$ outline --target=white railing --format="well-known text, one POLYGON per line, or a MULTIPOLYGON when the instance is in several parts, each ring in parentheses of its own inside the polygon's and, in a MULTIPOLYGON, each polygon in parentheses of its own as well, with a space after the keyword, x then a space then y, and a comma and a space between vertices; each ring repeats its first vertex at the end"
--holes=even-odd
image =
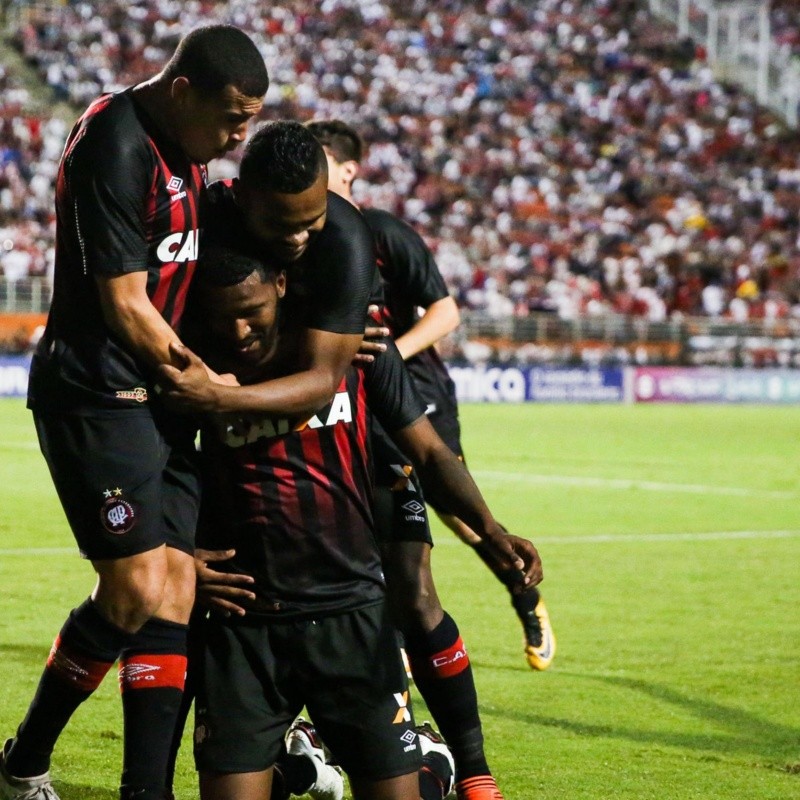
POLYGON ((785 119, 791 127, 798 127, 798 106, 800 102, 800 62, 781 50, 772 38, 770 26, 770 0, 648 0, 650 12, 674 25, 680 37, 689 37, 706 48, 709 62, 718 79, 738 84, 755 97, 757 101, 785 119))
POLYGON ((47 313, 51 299, 51 285, 49 280, 43 277, 28 277, 12 281, 0 275, 0 313, 47 313))

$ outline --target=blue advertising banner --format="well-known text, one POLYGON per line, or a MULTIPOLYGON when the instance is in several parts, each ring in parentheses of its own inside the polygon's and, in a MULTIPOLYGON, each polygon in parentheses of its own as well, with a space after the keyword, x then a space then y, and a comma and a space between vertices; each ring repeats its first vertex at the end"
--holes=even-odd
POLYGON ((521 368, 486 365, 470 367, 448 367, 450 375, 455 384, 459 402, 622 402, 624 398, 624 370, 620 368, 578 368, 532 367, 521 368))
POLYGON ((633 397, 636 402, 662 402, 685 403, 709 402, 724 403, 770 403, 779 404, 800 402, 800 371, 795 370, 652 367, 654 368, 636 368, 633 381, 633 397))
POLYGON ((30 360, 30 356, 0 356, 0 397, 24 397, 27 393, 27 389, 30 360))

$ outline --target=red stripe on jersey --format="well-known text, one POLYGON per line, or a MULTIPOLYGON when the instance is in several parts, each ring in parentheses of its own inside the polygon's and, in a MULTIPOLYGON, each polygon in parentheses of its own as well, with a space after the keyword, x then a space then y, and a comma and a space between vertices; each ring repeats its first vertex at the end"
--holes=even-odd
POLYGON ((186 656, 175 654, 137 654, 121 660, 118 674, 121 692, 142 689, 171 688, 183 690, 185 683, 187 660, 186 656))
POLYGON ((312 480, 312 485, 315 499, 316 513, 320 518, 333 518, 334 513, 333 498, 330 490, 331 482, 326 473, 327 466, 324 460, 319 431, 306 428, 301 435, 301 443, 304 459, 306 463, 308 473, 312 480))
MULTIPOLYGON (((288 464, 288 456, 285 441, 278 439, 270 449, 271 457, 274 461, 273 473, 277 488, 280 508, 284 510, 287 519, 297 520, 302 518, 295 476, 291 466, 285 467, 276 466, 280 463, 288 464)), ((262 493, 258 482, 251 485, 257 493, 262 493)))
MULTIPOLYGON (((188 262, 180 285, 174 297, 172 313, 170 323, 176 330, 183 314, 190 284, 196 268, 196 260, 188 262)), ((187 201, 189 208, 189 230, 199 230, 199 211, 197 205, 197 199, 194 192, 187 187, 187 201)), ((192 184, 198 186, 204 186, 203 174, 200 165, 191 165, 190 172, 192 184)))
POLYGON ((98 687, 109 670, 113 666, 113 662, 108 662, 92 659, 68 647, 64 647, 60 635, 55 638, 45 667, 52 673, 57 675, 78 689, 87 692, 92 692, 98 687))
POLYGON ((157 194, 158 168, 154 166, 152 181, 148 193, 145 206, 145 219, 151 219, 155 217, 157 206, 157 194))
MULTIPOLYGON (((179 262, 165 262, 159 271, 158 282, 151 296, 151 301, 155 308, 163 315, 167 307, 171 286, 179 267, 179 262)), ((186 233, 186 216, 182 202, 170 202, 170 230, 175 233, 181 232, 186 233)), ((174 175, 159 152, 155 143, 150 139, 151 145, 159 161, 167 187, 174 175)), ((173 328, 176 324, 175 314, 171 313, 167 321, 173 328)), ((176 249, 176 255, 180 250, 183 239, 176 249)))
POLYGON ((359 382, 357 395, 356 414, 355 420, 356 424, 356 435, 359 448, 362 453, 367 453, 367 444, 369 427, 367 406, 366 391, 364 385, 365 378, 362 370, 357 370, 359 382))

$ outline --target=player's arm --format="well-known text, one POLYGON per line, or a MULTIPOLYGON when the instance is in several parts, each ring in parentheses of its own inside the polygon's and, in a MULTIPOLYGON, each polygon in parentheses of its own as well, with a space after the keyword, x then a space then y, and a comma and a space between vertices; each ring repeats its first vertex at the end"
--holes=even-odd
POLYGON ((306 368, 285 377, 243 386, 227 386, 209 379, 202 360, 181 344, 173 348, 173 363, 180 358, 185 359, 185 366, 177 367, 164 363, 158 368, 162 399, 178 410, 220 413, 251 413, 293 415, 313 414, 331 401, 348 367, 358 351, 364 333, 342 334, 321 330, 305 329, 302 348, 306 355, 306 368))
POLYGON ((368 406, 397 445, 411 461, 427 496, 437 499, 441 507, 465 520, 480 537, 485 551, 500 569, 515 569, 524 583, 537 583, 541 578, 541 563, 535 548, 519 548, 495 519, 465 466, 452 452, 438 435, 424 413, 424 405, 415 389, 411 378, 394 344, 389 342, 386 353, 365 369, 365 382, 368 406))
POLYGON ((452 452, 438 435, 424 414, 409 425, 391 434, 394 441, 410 459, 417 473, 426 497, 436 500, 439 506, 462 519, 480 536, 483 545, 500 564, 509 563, 520 572, 520 579, 524 584, 537 585, 542 579, 541 561, 534 546, 525 540, 509 536, 505 530, 494 518, 478 488, 465 466, 452 452))
POLYGON ((63 179, 68 198, 66 205, 72 218, 65 221, 77 230, 85 274, 95 283, 105 324, 145 366, 153 367, 172 358, 170 347, 180 339, 151 302, 147 294, 148 245, 144 222, 145 206, 153 179, 154 162, 151 148, 146 142, 123 129, 113 116, 101 118, 75 146, 65 164, 63 179))
POLYGON ((454 298, 447 296, 435 302, 426 309, 424 315, 404 334, 395 340, 402 357, 406 360, 433 345, 442 338, 456 329, 460 323, 460 315, 458 307, 454 298))
POLYGON ((307 267, 307 295, 304 301, 304 327, 300 329, 297 368, 293 374, 261 383, 238 387, 220 386, 204 380, 196 362, 180 372, 164 364, 160 368, 163 394, 175 407, 185 410, 222 413, 255 413, 281 415, 311 415, 331 401, 344 375, 357 353, 363 339, 367 308, 375 267, 375 256, 371 234, 359 212, 345 200, 329 194, 328 221, 319 236, 309 248, 307 267))
POLYGON ((147 272, 132 272, 126 274, 111 276, 100 275, 95 278, 104 319, 111 330, 122 340, 129 350, 144 363, 152 367, 174 360, 174 352, 169 345, 180 344, 179 337, 152 304, 147 294, 147 272))
POLYGON ((382 271, 391 288, 392 294, 397 293, 409 302, 425 310, 424 315, 405 333, 396 339, 396 346, 405 361, 426 349, 457 328, 460 323, 460 314, 455 300, 451 297, 431 251, 422 238, 410 225, 391 215, 378 213, 372 217, 376 242, 384 264, 382 271))

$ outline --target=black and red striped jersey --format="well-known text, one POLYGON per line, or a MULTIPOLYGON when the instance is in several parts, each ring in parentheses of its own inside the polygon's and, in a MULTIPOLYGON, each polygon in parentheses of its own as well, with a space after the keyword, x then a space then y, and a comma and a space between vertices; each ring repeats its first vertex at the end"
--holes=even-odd
POLYGON ((138 103, 130 90, 103 96, 92 103, 70 132, 59 166, 56 191, 57 238, 53 298, 45 332, 33 360, 28 404, 37 408, 116 407, 136 406, 147 397, 149 375, 104 321, 95 278, 147 271, 147 293, 154 306, 173 328, 178 329, 198 255, 201 210, 207 177, 205 166, 190 162, 175 141, 169 139, 138 103))
MULTIPOLYGON (((418 308, 426 308, 450 294, 430 250, 416 231, 403 221, 390 213, 377 209, 364 209, 363 214, 374 239, 383 291, 382 319, 396 339, 405 334, 418 320, 418 308)), ((444 386, 449 385, 449 375, 435 348, 431 347, 407 359, 406 365, 424 399, 428 393, 440 397, 444 386), (426 392, 426 387, 431 387, 430 392, 426 392)))
POLYGON ((236 556, 222 568, 255 576, 256 599, 247 612, 278 617, 312 616, 349 610, 376 602, 383 596, 384 584, 372 513, 372 481, 369 442, 370 413, 374 413, 388 432, 402 429, 424 414, 424 407, 395 347, 364 368, 350 368, 330 405, 300 424, 289 420, 251 416, 210 422, 201 434, 204 474, 198 546, 211 549, 236 549, 236 556))

